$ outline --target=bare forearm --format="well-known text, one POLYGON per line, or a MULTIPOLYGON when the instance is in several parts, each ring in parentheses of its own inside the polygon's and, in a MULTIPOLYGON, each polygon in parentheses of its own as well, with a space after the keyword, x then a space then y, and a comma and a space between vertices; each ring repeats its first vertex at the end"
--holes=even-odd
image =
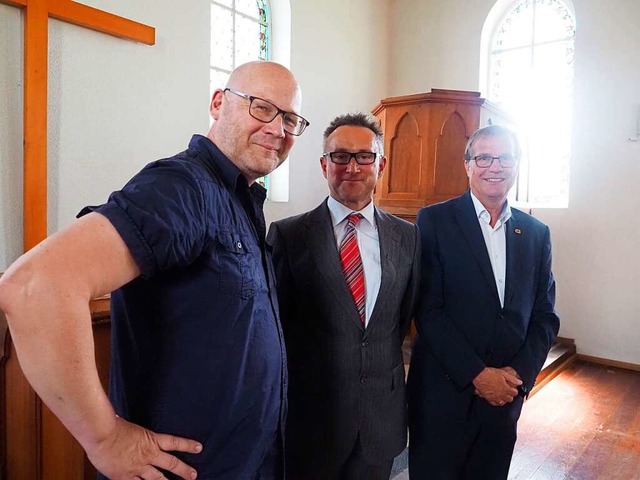
POLYGON ((100 383, 96 368, 89 304, 90 299, 112 290, 136 277, 139 272, 125 245, 107 219, 97 214, 90 214, 64 230, 55 234, 18 259, 0 280, 0 308, 5 312, 20 364, 27 378, 42 399, 70 431, 86 448, 106 434, 115 422, 115 414, 100 383))
POLYGON ((19 278, 13 278, 11 272, 3 280, 3 294, 10 296, 4 302, 7 319, 19 362, 27 378, 40 397, 76 438, 87 448, 109 432, 115 421, 115 415, 101 386, 95 365, 94 346, 88 301, 78 296, 74 298, 67 292, 60 291, 55 285, 46 286, 44 278, 35 278, 22 284, 19 278))

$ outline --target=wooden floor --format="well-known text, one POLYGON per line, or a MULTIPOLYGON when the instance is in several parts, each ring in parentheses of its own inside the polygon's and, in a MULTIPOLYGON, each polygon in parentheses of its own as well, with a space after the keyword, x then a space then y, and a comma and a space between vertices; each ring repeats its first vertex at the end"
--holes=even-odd
POLYGON ((515 449, 509 476, 509 480, 559 480, 564 479, 587 480, 640 480, 640 373, 581 362, 577 362, 552 380, 525 403, 518 430, 518 440, 515 449))

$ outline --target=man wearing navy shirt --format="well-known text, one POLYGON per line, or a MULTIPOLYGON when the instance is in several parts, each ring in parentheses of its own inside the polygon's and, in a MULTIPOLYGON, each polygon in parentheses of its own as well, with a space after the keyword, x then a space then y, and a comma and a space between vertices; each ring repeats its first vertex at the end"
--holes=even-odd
POLYGON ((19 259, 0 281, 0 308, 5 311, 23 371, 37 392, 81 444, 97 469, 109 479, 154 478, 214 479, 282 479, 282 429, 286 407, 286 357, 278 315, 271 258, 265 247, 265 223, 262 209, 266 191, 254 181, 279 166, 309 122, 299 115, 302 94, 290 70, 271 62, 251 62, 233 71, 226 88, 214 91, 210 108, 214 122, 207 136, 194 135, 186 151, 148 165, 102 206, 85 208, 72 226, 54 235, 19 259), (90 298, 112 291, 112 348, 109 400, 102 389, 96 371, 88 305, 90 298))

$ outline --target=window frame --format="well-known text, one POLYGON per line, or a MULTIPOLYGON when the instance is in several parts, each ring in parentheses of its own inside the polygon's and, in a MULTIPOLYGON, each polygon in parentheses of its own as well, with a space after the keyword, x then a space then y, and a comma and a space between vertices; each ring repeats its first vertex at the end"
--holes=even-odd
MULTIPOLYGON (((552 0, 565 8, 563 10, 570 16, 573 29, 572 33, 560 38, 541 42, 536 40, 535 34, 536 6, 541 0, 498 0, 488 15, 483 27, 481 42, 480 85, 485 97, 493 103, 507 109, 496 100, 495 94, 492 90, 494 70, 494 55, 506 52, 520 50, 524 53, 529 55, 529 63, 530 71, 534 72, 534 60, 540 48, 546 45, 571 42, 570 47, 572 52, 569 93, 570 97, 567 101, 568 121, 565 125, 568 137, 566 141, 566 152, 567 161, 565 173, 558 171, 558 175, 566 175, 566 181, 558 180, 564 187, 557 191, 555 196, 538 203, 533 197, 536 191, 531 189, 531 176, 532 168, 528 153, 531 148, 527 141, 521 136, 523 151, 523 158, 515 190, 511 193, 515 203, 527 208, 537 207, 554 208, 567 208, 569 200, 569 172, 571 160, 571 136, 573 105, 573 98, 575 94, 575 57, 576 17, 573 5, 570 0, 552 0), (532 25, 531 37, 526 44, 499 49, 494 48, 496 38, 504 24, 519 6, 529 1, 532 5, 531 19, 532 25)), ((531 112, 526 116, 531 118, 531 112)), ((524 129, 526 125, 520 125, 524 129)))

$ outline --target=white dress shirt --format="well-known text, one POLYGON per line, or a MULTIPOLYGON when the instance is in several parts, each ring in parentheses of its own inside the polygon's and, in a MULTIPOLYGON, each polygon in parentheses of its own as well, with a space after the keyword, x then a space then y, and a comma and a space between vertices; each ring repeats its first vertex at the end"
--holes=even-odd
POLYGON ((379 292, 381 280, 380 245, 373 202, 370 203, 360 211, 354 211, 329 196, 328 204, 338 251, 344 235, 348 216, 353 213, 358 213, 363 216, 356 228, 357 241, 363 265, 365 284, 365 328, 369 321, 379 292))
POLYGON ((471 191, 471 196, 481 229, 489 256, 497 288, 500 300, 501 306, 504 307, 504 298, 506 274, 506 223, 511 217, 511 210, 507 199, 501 214, 494 227, 490 226, 490 214, 471 191))

